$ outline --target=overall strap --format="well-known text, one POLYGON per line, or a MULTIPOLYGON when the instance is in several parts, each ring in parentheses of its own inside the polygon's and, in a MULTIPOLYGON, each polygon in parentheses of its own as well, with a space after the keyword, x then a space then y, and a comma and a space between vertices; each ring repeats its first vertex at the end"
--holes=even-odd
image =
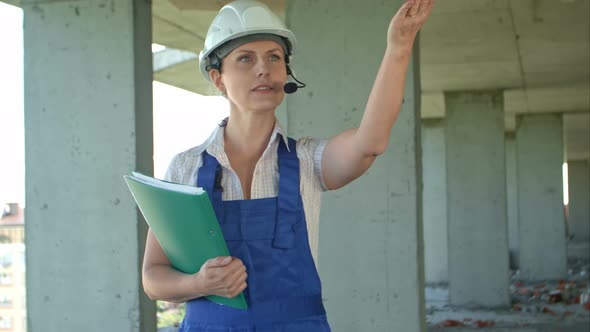
POLYGON ((295 233, 297 229, 300 216, 303 212, 300 194, 300 178, 299 161, 296 150, 296 141, 288 137, 289 150, 281 138, 278 149, 279 173, 279 189, 278 198, 277 221, 275 236, 273 243, 274 247, 281 248, 292 248, 295 243, 295 233))
POLYGON ((222 184, 222 168, 217 159, 212 156, 203 150, 202 157, 203 165, 199 168, 197 178, 197 186, 204 188, 204 189, 208 195, 217 217, 220 222, 223 220, 224 214, 222 196, 223 189, 222 184))

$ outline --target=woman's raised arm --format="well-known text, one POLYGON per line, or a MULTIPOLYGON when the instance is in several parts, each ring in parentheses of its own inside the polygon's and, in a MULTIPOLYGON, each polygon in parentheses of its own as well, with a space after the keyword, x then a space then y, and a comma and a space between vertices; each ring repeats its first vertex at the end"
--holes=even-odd
POLYGON ((386 150, 391 129, 400 111, 403 97, 406 73, 416 35, 428 17, 434 5, 434 0, 409 0, 404 3, 390 22, 387 38, 387 47, 368 100, 364 114, 359 128, 345 131, 329 140, 322 158, 322 167, 323 177, 327 188, 332 190, 337 189, 349 183, 363 174, 372 164, 378 155, 382 154, 386 150))

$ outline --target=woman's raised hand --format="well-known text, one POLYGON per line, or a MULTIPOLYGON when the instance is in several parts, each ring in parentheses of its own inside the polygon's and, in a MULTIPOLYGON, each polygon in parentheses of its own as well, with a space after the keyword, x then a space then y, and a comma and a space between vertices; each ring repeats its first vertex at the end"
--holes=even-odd
POLYGON ((426 21, 434 6, 435 0, 406 0, 391 21, 389 26, 388 35, 388 46, 407 51, 411 51, 415 37, 426 21))
POLYGON ((232 298, 236 296, 248 286, 246 282, 247 276, 246 269, 243 263, 240 259, 233 257, 216 257, 205 262, 198 273, 195 275, 201 288, 205 292, 204 296, 215 295, 228 298, 232 298))

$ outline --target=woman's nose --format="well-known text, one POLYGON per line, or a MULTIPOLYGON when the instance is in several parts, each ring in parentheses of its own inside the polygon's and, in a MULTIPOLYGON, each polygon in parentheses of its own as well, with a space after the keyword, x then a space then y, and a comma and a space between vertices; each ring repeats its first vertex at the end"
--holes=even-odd
POLYGON ((268 62, 264 61, 259 61, 257 67, 257 76, 264 76, 269 75, 270 71, 270 65, 268 62))

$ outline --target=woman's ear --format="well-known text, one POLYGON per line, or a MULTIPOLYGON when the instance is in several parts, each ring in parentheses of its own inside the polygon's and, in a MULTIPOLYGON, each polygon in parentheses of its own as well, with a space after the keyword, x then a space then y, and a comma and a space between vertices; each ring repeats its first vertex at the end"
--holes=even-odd
POLYGON ((225 93, 225 89, 226 90, 221 77, 220 71, 216 69, 212 69, 209 71, 209 75, 211 80, 215 86, 220 92, 225 93))

